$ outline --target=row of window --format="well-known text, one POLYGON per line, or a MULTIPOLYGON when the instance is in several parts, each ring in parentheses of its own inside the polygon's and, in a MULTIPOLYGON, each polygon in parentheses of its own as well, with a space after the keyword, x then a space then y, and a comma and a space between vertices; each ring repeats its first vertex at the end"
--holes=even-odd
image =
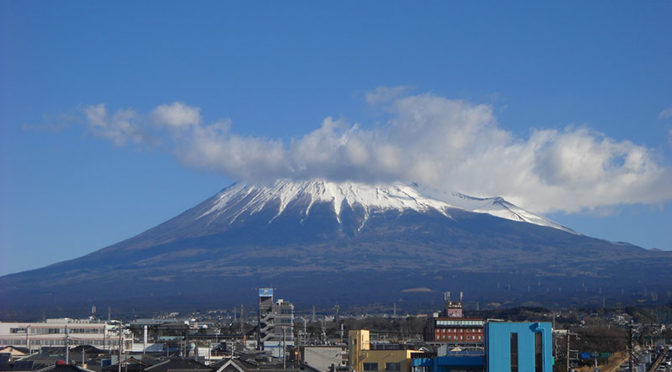
POLYGON ((447 333, 445 332, 460 333, 468 332, 475 333, 482 333, 483 331, 482 329, 472 328, 465 328, 467 329, 460 328, 454 329, 456 328, 443 328, 441 329, 436 329, 436 332, 447 333))
MULTIPOLYGON (((64 339, 44 340, 36 340, 30 339, 29 342, 30 346, 64 346, 64 339)), ((92 345, 105 346, 105 341, 103 340, 70 340, 71 347, 73 345, 92 345)), ((27 345, 26 339, 20 339, 4 340, 0 339, 0 345, 24 346, 27 345)))
POLYGON ((481 327, 485 324, 483 320, 437 320, 436 323, 437 326, 477 326, 481 327))
MULTIPOLYGON (((25 333, 34 334, 65 334, 66 332, 65 328, 43 328, 10 328, 10 334, 27 334, 25 333)), ((98 328, 68 328, 67 333, 72 334, 100 334, 104 333, 104 328, 100 327, 98 328)))
POLYGON ((479 335, 480 336, 473 335, 475 336, 467 335, 466 336, 460 335, 437 335, 437 340, 453 340, 457 341, 464 340, 472 341, 479 340, 479 341, 483 339, 483 336, 479 335))
MULTIPOLYGON (((383 371, 400 371, 401 369, 401 363, 385 363, 385 370, 383 371)), ((366 371, 378 371, 378 363, 363 363, 363 370, 366 371)))

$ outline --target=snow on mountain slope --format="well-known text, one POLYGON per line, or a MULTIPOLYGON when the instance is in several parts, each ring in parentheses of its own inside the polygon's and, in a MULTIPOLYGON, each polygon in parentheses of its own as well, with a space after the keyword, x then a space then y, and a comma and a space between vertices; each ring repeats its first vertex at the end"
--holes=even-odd
POLYGON ((516 206, 500 197, 482 198, 473 197, 459 193, 453 193, 453 198, 450 199, 450 203, 462 209, 479 213, 487 213, 498 217, 516 221, 526 222, 538 225, 551 227, 572 233, 577 233, 575 231, 545 218, 532 213, 516 206))
POLYGON ((255 214, 271 203, 280 202, 276 217, 281 215, 290 202, 298 200, 306 201, 304 214, 309 215, 311 207, 316 203, 331 203, 335 213, 340 222, 341 209, 344 202, 350 207, 361 206, 365 212, 366 219, 372 210, 413 210, 419 212, 426 212, 430 210, 435 210, 447 216, 446 209, 452 207, 447 203, 424 197, 411 187, 399 184, 383 185, 371 185, 353 182, 331 182, 320 179, 296 182, 287 180, 278 180, 272 185, 268 186, 248 184, 234 184, 217 195, 215 201, 210 209, 198 218, 213 214, 220 215, 231 210, 234 206, 231 201, 249 199, 243 207, 239 207, 236 217, 244 213, 255 214))
POLYGON ((367 184, 355 182, 333 182, 322 179, 315 179, 304 181, 293 181, 284 179, 277 181, 271 185, 243 184, 235 184, 225 189, 214 197, 212 205, 197 218, 226 216, 232 224, 240 215, 257 213, 268 207, 277 208, 275 218, 281 215, 291 202, 300 202, 302 214, 308 216, 312 207, 317 203, 330 203, 339 223, 343 202, 351 208, 358 207, 364 208, 364 220, 366 221, 372 211, 399 210, 397 211, 411 210, 422 213, 434 210, 450 218, 450 208, 456 208, 478 213, 485 213, 501 218, 555 228, 574 233, 574 231, 516 206, 499 197, 491 198, 477 198, 457 193, 448 194, 442 193, 439 198, 430 198, 422 195, 415 187, 398 183, 388 184, 367 184))

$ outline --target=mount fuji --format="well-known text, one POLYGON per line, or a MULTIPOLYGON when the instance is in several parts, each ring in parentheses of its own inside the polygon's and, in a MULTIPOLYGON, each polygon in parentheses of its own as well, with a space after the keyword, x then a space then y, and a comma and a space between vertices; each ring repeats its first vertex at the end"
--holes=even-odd
POLYGON ((279 180, 268 185, 235 183, 205 201, 175 217, 136 236, 84 256, 30 271, 0 277, 0 319, 23 318, 49 312, 85 311, 90 305, 111 306, 120 311, 145 313, 167 309, 184 310, 225 307, 243 303, 254 303, 254 288, 272 286, 299 306, 367 305, 404 304, 409 310, 436 307, 442 290, 465 291, 474 301, 493 306, 512 304, 549 304, 567 306, 587 306, 610 302, 669 302, 672 288, 672 252, 648 250, 626 243, 615 243, 588 237, 516 206, 499 197, 477 198, 457 193, 421 192, 417 185, 338 182, 316 179, 301 181, 279 180))

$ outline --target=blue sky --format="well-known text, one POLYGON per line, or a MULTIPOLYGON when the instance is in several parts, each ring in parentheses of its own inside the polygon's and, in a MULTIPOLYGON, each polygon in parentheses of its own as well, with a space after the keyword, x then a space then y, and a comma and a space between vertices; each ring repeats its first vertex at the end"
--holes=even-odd
POLYGON ((411 2, 169 2, 3 1, 0 8, 0 275, 35 268, 66 259, 74 258, 135 235, 191 207, 237 179, 270 176, 355 178, 361 180, 416 180, 447 189, 484 196, 497 194, 586 234, 615 241, 627 241, 648 248, 672 249, 671 156, 672 138, 672 2, 524 2, 411 2), (348 143, 322 161, 305 162, 326 146, 344 140, 348 143), (393 163, 383 150, 391 148, 393 163))

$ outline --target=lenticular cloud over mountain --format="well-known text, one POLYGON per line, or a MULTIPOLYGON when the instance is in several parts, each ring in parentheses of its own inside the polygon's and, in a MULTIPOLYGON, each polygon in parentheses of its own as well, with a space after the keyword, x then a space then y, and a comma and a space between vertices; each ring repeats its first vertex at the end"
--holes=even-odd
POLYGON ((89 114, 95 110, 95 120, 88 114, 86 122, 92 134, 113 141, 116 145, 136 144, 140 142, 163 143, 187 166, 209 169, 243 181, 273 183, 277 178, 304 180, 319 177, 335 181, 382 182, 415 182, 442 192, 458 192, 485 197, 501 196, 522 207, 537 212, 561 211, 574 212, 619 204, 660 202, 672 199, 672 171, 651 149, 625 141, 618 141, 584 127, 567 127, 563 129, 532 129, 526 138, 516 136, 499 125, 491 106, 446 98, 433 94, 403 95, 408 89, 382 87, 367 95, 367 101, 386 112, 387 121, 375 127, 326 117, 318 128, 300 137, 285 140, 236 134, 230 119, 205 125, 199 108, 177 102, 159 106, 151 114, 141 115, 127 109, 108 114, 104 104, 84 108, 89 114))

